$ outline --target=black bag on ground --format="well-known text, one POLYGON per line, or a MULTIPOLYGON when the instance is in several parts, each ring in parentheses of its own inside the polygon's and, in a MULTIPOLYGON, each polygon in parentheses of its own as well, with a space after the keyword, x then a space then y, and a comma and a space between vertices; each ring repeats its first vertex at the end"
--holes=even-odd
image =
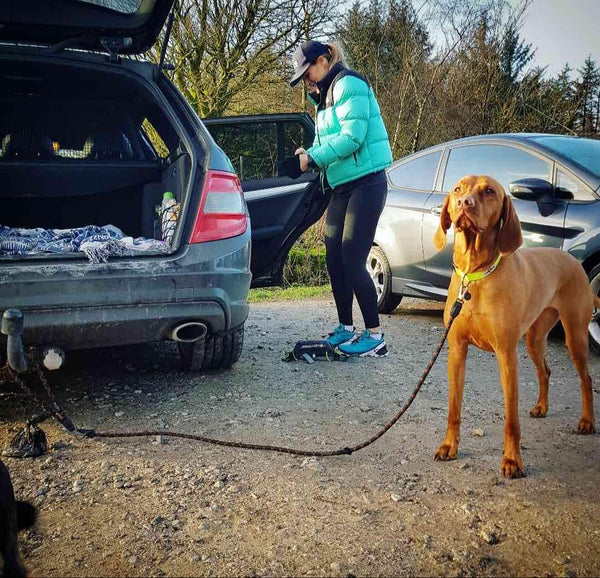
POLYGON ((325 340, 309 340, 297 342, 293 350, 286 355, 283 361, 295 361, 302 360, 312 364, 314 360, 339 361, 345 359, 345 356, 339 354, 330 343, 325 340))

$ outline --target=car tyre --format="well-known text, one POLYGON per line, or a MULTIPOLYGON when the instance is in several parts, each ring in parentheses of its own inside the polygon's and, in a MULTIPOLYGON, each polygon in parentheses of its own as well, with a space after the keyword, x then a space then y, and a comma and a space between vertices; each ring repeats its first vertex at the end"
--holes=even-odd
POLYGON ((392 275, 390 266, 386 256, 382 249, 377 246, 373 246, 368 256, 366 266, 367 270, 373 281, 377 294, 377 302, 378 312, 383 313, 390 313, 396 309, 402 300, 403 295, 392 293, 392 275))
POLYGON ((212 334, 192 343, 187 343, 179 342, 178 346, 184 368, 190 371, 196 371, 212 369, 228 369, 239 360, 243 348, 244 324, 230 331, 212 334))
MULTIPOLYGON (((600 320, 593 320, 589 326, 589 341, 591 349, 596 353, 600 355, 600 320)), ((589 273, 588 276, 590 283, 590 287, 595 295, 600 295, 600 264, 594 267, 589 273)))
POLYGON ((203 367, 205 356, 205 338, 202 338, 194 342, 178 342, 177 344, 183 367, 189 371, 200 371, 203 367))

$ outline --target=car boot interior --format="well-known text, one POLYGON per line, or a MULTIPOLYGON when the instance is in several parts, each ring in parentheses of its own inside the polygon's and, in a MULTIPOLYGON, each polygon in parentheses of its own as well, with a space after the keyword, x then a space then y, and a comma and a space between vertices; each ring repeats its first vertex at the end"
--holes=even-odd
POLYGON ((16 228, 70 229, 89 225, 118 227, 126 236, 161 240, 160 220, 157 213, 164 192, 171 191, 180 204, 184 199, 191 170, 190 156, 184 151, 180 138, 157 102, 141 83, 126 75, 73 65, 26 62, 0 62, 0 76, 3 89, 0 98, 0 180, 1 226, 16 228))

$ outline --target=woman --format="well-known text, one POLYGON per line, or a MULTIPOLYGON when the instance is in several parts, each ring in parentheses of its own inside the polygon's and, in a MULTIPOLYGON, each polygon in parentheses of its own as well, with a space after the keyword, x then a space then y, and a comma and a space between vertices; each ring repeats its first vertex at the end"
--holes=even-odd
POLYGON ((340 325, 326 339, 347 355, 387 355, 387 348, 378 317, 376 291, 365 265, 373 241, 378 220, 383 209, 387 194, 387 182, 384 169, 392 163, 392 156, 387 133, 373 91, 365 78, 347 68, 336 45, 310 41, 300 45, 293 54, 294 74, 289 84, 293 87, 302 79, 309 93, 309 97, 316 106, 316 134, 313 146, 306 150, 298 149, 300 169, 304 172, 311 166, 318 168, 327 184, 333 189, 327 215, 325 235, 326 260, 340 325), (352 302, 355 294, 367 329, 357 337, 352 316, 352 302))

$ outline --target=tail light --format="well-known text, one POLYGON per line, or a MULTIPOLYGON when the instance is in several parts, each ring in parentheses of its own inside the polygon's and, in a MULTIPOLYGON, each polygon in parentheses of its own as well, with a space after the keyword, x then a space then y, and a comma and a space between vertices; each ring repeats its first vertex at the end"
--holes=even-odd
POLYGON ((200 204, 190 242, 197 243, 223 239, 240 235, 246 231, 248 219, 239 178, 234 174, 225 172, 208 170, 200 204))

